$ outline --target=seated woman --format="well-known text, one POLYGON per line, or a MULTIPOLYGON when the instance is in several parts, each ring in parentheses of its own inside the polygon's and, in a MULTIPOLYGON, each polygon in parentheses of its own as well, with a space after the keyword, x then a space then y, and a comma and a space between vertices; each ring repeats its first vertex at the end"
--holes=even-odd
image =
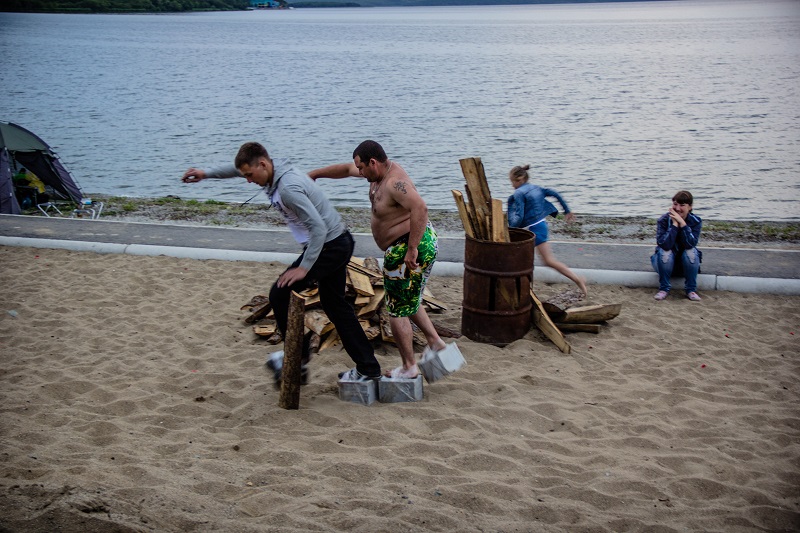
POLYGON ((562 197, 555 191, 529 183, 528 171, 531 165, 513 167, 509 174, 509 179, 515 190, 514 194, 508 198, 508 221, 509 227, 526 229, 532 232, 535 237, 534 245, 544 265, 554 269, 575 283, 585 298, 588 293, 585 280, 577 275, 563 263, 557 260, 551 249, 548 239, 549 233, 546 218, 550 215, 555 216, 558 212, 557 208, 545 199, 552 196, 559 202, 564 210, 566 221, 571 222, 576 218, 562 197))
POLYGON ((679 191, 672 199, 672 208, 658 219, 656 240, 657 244, 655 252, 651 257, 651 264, 659 276, 659 290, 654 297, 658 301, 665 300, 671 289, 670 279, 672 275, 683 275, 685 279, 684 289, 689 300, 700 301, 700 296, 696 293, 698 275, 703 254, 696 247, 700 237, 702 220, 692 212, 693 196, 687 191, 679 191))

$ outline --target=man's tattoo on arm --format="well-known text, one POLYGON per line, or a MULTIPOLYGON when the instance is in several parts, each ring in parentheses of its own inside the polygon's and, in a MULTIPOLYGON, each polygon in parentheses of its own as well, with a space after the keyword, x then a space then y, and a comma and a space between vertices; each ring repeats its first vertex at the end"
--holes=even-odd
POLYGON ((407 194, 406 186, 405 182, 401 181, 397 181, 394 185, 395 190, 404 194, 407 194))

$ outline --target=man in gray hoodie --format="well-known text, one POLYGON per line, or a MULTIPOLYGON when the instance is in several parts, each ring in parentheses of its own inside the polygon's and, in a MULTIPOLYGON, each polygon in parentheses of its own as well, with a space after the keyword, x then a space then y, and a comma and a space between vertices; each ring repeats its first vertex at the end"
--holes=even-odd
MULTIPOLYGON (((269 296, 279 330, 285 335, 287 326, 290 291, 301 291, 317 283, 322 307, 335 326, 347 353, 357 366, 339 376, 342 381, 360 381, 381 379, 380 366, 374 354, 374 349, 360 325, 353 308, 345 298, 346 269, 354 249, 354 241, 339 215, 317 184, 306 175, 295 169, 287 159, 273 160, 261 143, 249 142, 241 146, 233 165, 207 170, 189 168, 182 177, 183 182, 191 183, 210 178, 219 179, 241 177, 264 188, 272 206, 282 213, 295 240, 303 246, 303 252, 272 286, 269 296)), ((283 354, 279 351, 266 364, 275 371, 276 386, 279 386, 283 354)), ((310 360, 308 344, 303 347, 303 365, 310 360)))

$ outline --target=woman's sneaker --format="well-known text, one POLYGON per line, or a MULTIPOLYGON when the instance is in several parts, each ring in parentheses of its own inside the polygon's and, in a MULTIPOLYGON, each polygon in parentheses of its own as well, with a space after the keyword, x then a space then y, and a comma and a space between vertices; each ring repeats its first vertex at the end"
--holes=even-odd
POLYGON ((380 375, 376 376, 369 376, 361 374, 355 367, 347 371, 339 373, 338 376, 340 381, 350 382, 354 382, 377 381, 382 377, 380 375))
POLYGON ((687 294, 687 298, 692 301, 701 301, 701 297, 695 292, 693 291, 688 293, 687 294))
POLYGON ((667 297, 669 293, 666 291, 660 290, 654 295, 654 299, 657 301, 661 301, 667 298, 667 297))

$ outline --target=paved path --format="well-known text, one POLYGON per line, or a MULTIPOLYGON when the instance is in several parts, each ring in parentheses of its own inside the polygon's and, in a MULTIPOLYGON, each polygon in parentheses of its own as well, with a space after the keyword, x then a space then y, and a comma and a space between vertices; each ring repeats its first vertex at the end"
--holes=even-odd
MULTIPOLYGON (((69 247, 73 243, 102 243, 125 245, 138 245, 191 250, 198 249, 225 251, 224 258, 235 258, 235 252, 252 253, 298 254, 300 250, 288 231, 281 229, 252 229, 143 223, 31 216, 0 215, 0 244, 13 244, 38 245, 33 239, 43 239, 62 242, 61 247, 69 247)), ((789 286, 788 294, 800 294, 800 250, 701 247, 704 253, 702 272, 706 289, 721 288, 715 280, 710 287, 710 278, 759 278, 774 281, 782 280, 782 286, 789 286)), ((597 272, 595 281, 628 284, 626 280, 647 280, 646 285, 651 284, 655 275, 649 266, 649 257, 654 248, 654 244, 625 244, 553 241, 552 245, 557 257, 576 271, 597 272), (607 277, 609 272, 617 273, 611 278, 607 277)), ((442 237, 440 241, 440 254, 437 262, 462 264, 464 256, 464 238, 442 237)), ((382 257, 370 234, 356 234, 356 256, 382 257)), ((537 278, 546 282, 550 280, 535 274, 537 278)), ((537 272, 544 274, 547 269, 540 268, 537 272)))

